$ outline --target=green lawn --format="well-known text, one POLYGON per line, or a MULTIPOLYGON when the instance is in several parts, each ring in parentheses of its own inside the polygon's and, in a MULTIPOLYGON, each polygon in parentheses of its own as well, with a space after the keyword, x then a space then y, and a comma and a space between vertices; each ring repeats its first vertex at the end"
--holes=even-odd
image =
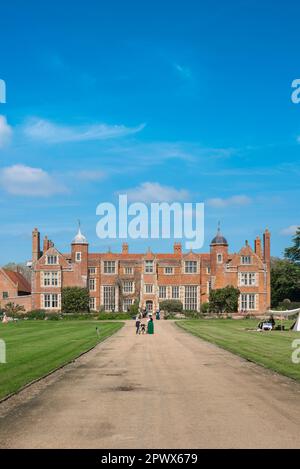
MULTIPOLYGON (((185 320, 176 322, 176 324, 191 333, 245 358, 290 377, 295 379, 300 380, 300 364, 293 364, 291 359, 292 351, 292 341, 297 338, 300 339, 300 333, 288 331, 254 332, 245 330, 248 328, 255 328, 258 322, 257 320, 232 320, 212 319, 210 320, 185 320)), ((291 325, 291 321, 283 321, 286 328, 291 325)))
POLYGON ((77 321, 19 321, 18 323, 0 324, 0 338, 6 341, 7 364, 0 364, 0 398, 16 391, 26 384, 65 364, 117 331, 124 325, 120 322, 102 323, 90 321, 77 321), (96 333, 96 325, 99 330, 99 338, 96 333))

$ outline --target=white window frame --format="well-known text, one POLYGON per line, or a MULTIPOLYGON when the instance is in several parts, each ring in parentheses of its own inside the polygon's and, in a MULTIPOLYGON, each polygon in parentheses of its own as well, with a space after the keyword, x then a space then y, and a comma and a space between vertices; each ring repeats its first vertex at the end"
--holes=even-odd
POLYGON ((103 302, 104 310, 109 312, 113 310, 116 311, 115 292, 115 286, 113 285, 104 285, 103 288, 103 302))
POLYGON ((162 285, 161 286, 160 285, 158 289, 159 291, 159 299, 167 299, 167 286, 162 285))
POLYGON ((114 275, 116 272, 116 263, 115 261, 107 260, 105 261, 103 261, 103 273, 107 275, 114 275))
POLYGON ((133 303, 133 299, 131 298, 124 298, 123 301, 123 312, 127 312, 130 307, 131 307, 133 303))
POLYGON ((239 275, 239 286, 257 286, 257 273, 255 272, 240 272, 239 275))
POLYGON ((256 311, 257 309, 257 295, 254 293, 242 293, 240 296, 240 309, 243 311, 256 311))
POLYGON ((185 288, 184 307, 185 310, 190 311, 197 311, 198 303, 197 298, 198 294, 198 290, 196 285, 186 285, 185 288))
POLYGON ((96 297, 90 297, 89 300, 89 306, 90 310, 95 311, 97 310, 97 301, 96 297))
POLYGON ((77 262, 81 262, 82 260, 82 253, 80 251, 76 251, 78 252, 75 252, 75 261, 77 262))
POLYGON ((171 292, 172 296, 172 299, 179 299, 180 297, 180 291, 179 286, 172 286, 171 292), (177 292, 175 296, 174 294, 174 290, 175 291, 177 292))
POLYGON ((41 286, 46 288, 51 287, 60 287, 61 285, 61 279, 60 272, 58 271, 42 271, 41 274, 41 286))
POLYGON ((125 294, 129 294, 134 293, 134 283, 133 281, 129 281, 125 280, 127 281, 123 281, 123 293, 125 294))
POLYGON ((219 253, 217 253, 217 262, 218 264, 222 264, 223 262, 223 254, 219 253))
POLYGON ((47 255, 46 258, 46 265, 58 265, 58 257, 55 253, 54 255, 47 255))
POLYGON ((144 267, 144 271, 145 273, 150 274, 154 273, 154 261, 152 260, 145 260, 144 263, 145 261, 144 267))
POLYGON ((165 275, 173 275, 174 271, 174 268, 172 267, 167 266, 169 267, 165 267, 164 271, 165 275))
POLYGON ((187 260, 189 261, 185 261, 185 263, 184 270, 185 274, 196 274, 198 270, 198 262, 194 260, 187 260))
POLYGON ((252 263, 252 257, 249 255, 245 256, 241 256, 241 264, 244 265, 251 265, 252 263))
POLYGON ((96 275, 97 271, 97 268, 95 267, 89 267, 88 270, 89 275, 96 275))
POLYGON ((44 309, 53 309, 57 310, 60 309, 61 301, 61 295, 56 293, 45 293, 42 295, 43 299, 43 305, 42 305, 44 309))
POLYGON ((133 267, 124 267, 124 274, 127 275, 132 275, 133 273, 133 267))
POLYGON ((88 283, 89 287, 89 291, 96 291, 96 278, 89 278, 88 283))
POLYGON ((145 293, 150 294, 154 293, 153 292, 153 284, 145 284, 145 293))

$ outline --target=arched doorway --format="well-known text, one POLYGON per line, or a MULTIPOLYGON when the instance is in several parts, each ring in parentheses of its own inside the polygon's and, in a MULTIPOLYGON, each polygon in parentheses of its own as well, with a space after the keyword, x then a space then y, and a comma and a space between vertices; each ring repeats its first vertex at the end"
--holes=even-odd
POLYGON ((147 300, 146 303, 146 310, 148 314, 151 313, 153 313, 153 301, 151 300, 147 300))

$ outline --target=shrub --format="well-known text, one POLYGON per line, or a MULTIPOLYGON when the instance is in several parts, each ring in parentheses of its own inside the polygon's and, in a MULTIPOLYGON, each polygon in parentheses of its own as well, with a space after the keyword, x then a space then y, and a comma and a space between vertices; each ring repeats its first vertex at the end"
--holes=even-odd
POLYGON ((202 312, 194 311, 184 311, 184 314, 186 318, 191 319, 198 319, 203 317, 203 313, 202 312))
POLYGON ((209 302, 204 302, 206 303, 201 304, 201 312, 204 316, 205 315, 209 314, 210 310, 210 306, 209 302))
POLYGON ((100 312, 97 318, 99 320, 126 320, 131 319, 134 317, 129 313, 121 313, 115 312, 117 313, 104 312, 100 312))
POLYGON ((60 317, 65 320, 87 320, 96 319, 98 315, 98 313, 67 313, 69 314, 64 314, 60 317))
POLYGON ((62 316, 60 314, 56 313, 51 313, 45 316, 47 317, 45 319, 49 320, 53 320, 55 321, 59 320, 62 316))
POLYGON ((231 313, 238 311, 238 300, 240 293, 239 289, 229 285, 224 288, 216 289, 210 291, 209 301, 210 303, 210 310, 218 314, 231 313))
POLYGON ((46 316, 46 314, 45 310, 39 309, 35 310, 33 310, 26 313, 25 316, 26 317, 29 319, 44 320, 46 316))
POLYGON ((66 287, 62 289, 62 310, 63 314, 80 313, 89 313, 89 293, 87 288, 75 287, 66 287))
POLYGON ((137 316, 139 313, 139 300, 138 302, 137 298, 131 306, 129 312, 131 316, 137 316))
POLYGON ((159 304, 160 309, 164 311, 164 312, 175 313, 177 312, 180 313, 183 311, 183 306, 181 301, 177 300, 163 300, 165 301, 161 301, 159 304))

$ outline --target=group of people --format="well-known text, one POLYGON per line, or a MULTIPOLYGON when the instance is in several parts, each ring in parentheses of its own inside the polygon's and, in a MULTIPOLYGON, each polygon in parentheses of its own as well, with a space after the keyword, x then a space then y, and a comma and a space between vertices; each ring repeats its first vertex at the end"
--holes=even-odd
MULTIPOLYGON (((154 323, 152 315, 152 313, 145 310, 144 310, 137 315, 135 324, 136 328, 136 334, 146 334, 144 333, 150 334, 154 334, 154 323)), ((158 311, 156 314, 156 318, 160 320, 160 315, 158 311)))

